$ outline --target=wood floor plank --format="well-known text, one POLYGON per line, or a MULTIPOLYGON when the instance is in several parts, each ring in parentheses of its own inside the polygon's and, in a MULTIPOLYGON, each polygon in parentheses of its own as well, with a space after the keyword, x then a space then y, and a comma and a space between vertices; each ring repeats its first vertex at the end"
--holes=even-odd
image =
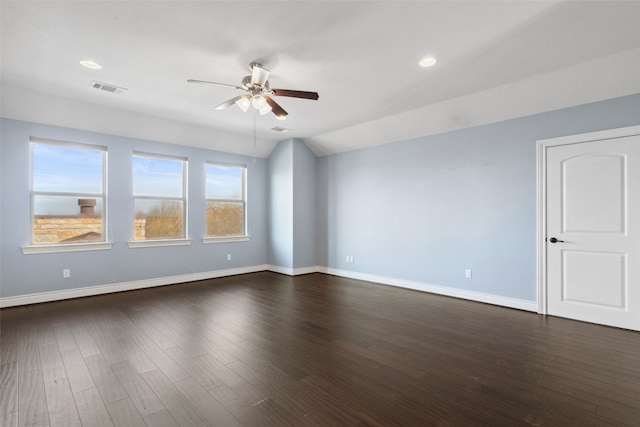
POLYGON ((126 359, 136 370, 140 374, 157 369, 158 368, 140 346, 131 340, 127 339, 122 341, 122 347, 127 357, 126 359))
POLYGON ((139 413, 144 417, 154 412, 165 409, 161 402, 141 376, 126 360, 112 365, 113 370, 125 390, 139 413))
POLYGON ((74 395, 77 409, 83 426, 104 427, 109 427, 114 425, 114 424, 100 395, 97 388, 94 387, 77 392, 74 395))
POLYGON ((77 349, 78 346, 68 325, 61 323, 53 326, 53 329, 59 349, 62 352, 69 350, 77 349))
POLYGON ((98 354, 84 358, 86 365, 94 381, 96 387, 105 403, 108 404, 124 399, 128 396, 124 388, 110 366, 101 354, 98 354))
POLYGON ((4 427, 17 427, 18 425, 19 416, 18 412, 13 412, 9 413, 0 415, 0 425, 4 427))
POLYGON ((19 389, 18 394, 19 422, 19 426, 40 427, 50 426, 45 390, 41 370, 26 370, 18 373, 18 379, 19 389))
POLYGON ((242 424, 219 402, 195 381, 191 378, 187 378, 176 383, 175 385, 190 403, 191 403, 201 419, 205 420, 210 425, 218 425, 228 427, 241 426, 242 424))
POLYGON ((87 367, 84 359, 78 347, 73 347, 62 351, 61 355, 69 381, 71 388, 74 393, 87 389, 95 387, 95 383, 87 367))
POLYGON ((121 340, 122 334, 115 320, 107 313, 102 312, 98 315, 93 323, 87 324, 87 328, 100 352, 110 365, 111 364, 126 360, 127 356, 122 347, 121 340))
POLYGON ((397 425, 388 414, 383 414, 376 416, 375 410, 369 410, 369 402, 360 403, 351 391, 343 390, 341 386, 334 384, 326 379, 314 376, 310 376, 301 380, 304 384, 315 389, 315 393, 318 399, 320 406, 326 408, 332 408, 334 412, 351 414, 358 420, 358 424, 371 425, 397 425))
POLYGON ((300 425, 307 427, 345 426, 356 426, 358 422, 356 419, 347 416, 345 417, 341 417, 332 410, 317 409, 305 414, 300 420, 300 425))
POLYGON ((148 415, 144 417, 144 423, 149 427, 181 427, 175 419, 171 415, 167 410, 161 410, 148 415))
POLYGON ((153 321, 153 314, 148 314, 146 309, 132 313, 130 318, 133 324, 139 328, 155 345, 162 349, 165 349, 176 345, 174 342, 163 334, 161 329, 157 328, 153 321))
POLYGON ((0 312, 0 332, 1 336, 0 357, 0 365, 4 364, 15 363, 17 359, 18 331, 14 317, 16 316, 11 316, 3 315, 1 310, 0 312))
MULTIPOLYGON (((161 332, 162 336, 169 340, 168 347, 180 347, 190 355, 193 356, 202 354, 206 351, 202 347, 200 341, 191 334, 185 332, 189 330, 190 322, 184 325, 180 322, 172 323, 170 314, 173 309, 173 306, 166 306, 162 312, 155 312, 150 314, 148 318, 153 324, 154 328, 161 332)), ((161 342, 161 348, 166 349, 167 342, 161 342)))
POLYGON ((57 339, 53 327, 49 324, 44 324, 46 325, 39 324, 36 329, 37 340, 39 346, 52 345, 54 344, 57 345, 57 339))
POLYGON ((164 350, 190 377, 195 379, 201 386, 207 390, 213 389, 221 385, 222 381, 213 373, 206 368, 200 361, 186 352, 182 348, 175 346, 164 350))
POLYGON ((224 408, 230 412, 241 424, 247 426, 256 425, 260 425, 260 414, 255 404, 266 398, 264 394, 260 394, 258 398, 254 396, 248 396, 243 392, 242 387, 238 385, 234 389, 226 385, 223 385, 208 392, 214 399, 222 404, 224 408))
POLYGON ((17 358, 19 372, 26 372, 41 369, 41 363, 36 329, 26 324, 23 327, 19 328, 18 335, 17 358))
POLYGON ((265 390, 266 394, 277 404, 288 413, 299 419, 303 417, 310 412, 318 408, 317 402, 314 394, 308 392, 309 388, 304 386, 298 381, 274 366, 263 370, 264 379, 260 387, 265 390))
MULTIPOLYGON (((209 354, 206 354, 194 357, 194 360, 198 362, 202 367, 213 374, 214 376, 225 384, 232 387, 245 382, 245 380, 226 365, 217 360, 217 359, 209 354)), ((216 384, 214 388, 221 384, 216 384)))
POLYGON ((8 419, 15 417, 17 423, 18 401, 18 382, 17 378, 18 374, 17 366, 16 362, 8 363, 0 364, 0 389, 2 397, 0 400, 0 417, 6 417, 8 419))
POLYGON ((49 418, 51 427, 81 427, 80 419, 70 387, 66 378, 61 379, 56 379, 50 382, 44 384, 48 409, 49 418))
POLYGON ((120 400, 106 404, 106 408, 115 427, 138 427, 147 425, 131 400, 128 397, 120 400))
POLYGON ((219 361, 224 364, 227 364, 237 359, 228 349, 230 347, 235 347, 235 345, 217 334, 211 329, 216 327, 209 322, 205 322, 205 333, 208 346, 205 347, 206 354, 213 356, 219 361))
POLYGON ((71 331, 74 338, 83 357, 87 357, 101 353, 99 349, 93 338, 85 326, 81 326, 79 327, 74 327, 71 331))
POLYGON ((57 345, 55 342, 50 344, 40 345, 39 347, 43 378, 45 383, 51 382, 60 379, 67 379, 67 374, 57 345))
MULTIPOLYGON (((173 383, 189 377, 189 375, 172 359, 168 356, 166 352, 155 343, 147 334, 145 329, 136 324, 132 324, 130 331, 131 336, 137 346, 143 351, 155 368, 160 369, 173 383)), ((139 373, 145 372, 147 369, 142 371, 138 368, 139 373)))
POLYGON ((253 366, 250 366, 240 360, 236 360, 226 365, 230 370, 250 384, 254 385, 259 385, 263 380, 262 374, 260 370, 253 366))
POLYGON ((260 418, 265 425, 282 426, 297 426, 298 420, 294 415, 290 413, 271 398, 267 398, 255 404, 255 405, 259 410, 261 414, 260 418))
POLYGON ((162 403, 164 407, 171 415, 174 420, 181 426, 205 426, 208 424, 201 419, 193 406, 167 377, 159 370, 144 372, 142 376, 145 380, 151 389, 162 403))

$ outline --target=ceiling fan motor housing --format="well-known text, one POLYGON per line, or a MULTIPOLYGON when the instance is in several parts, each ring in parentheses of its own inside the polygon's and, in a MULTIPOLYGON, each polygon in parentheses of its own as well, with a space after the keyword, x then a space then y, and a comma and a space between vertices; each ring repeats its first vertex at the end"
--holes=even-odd
MULTIPOLYGON (((252 75, 247 75, 249 76, 245 76, 242 80, 241 86, 247 90, 255 90, 261 88, 259 87, 255 87, 257 86, 252 83, 252 75)), ((269 90, 269 84, 268 79, 262 87, 262 89, 263 89, 267 91, 269 90)))

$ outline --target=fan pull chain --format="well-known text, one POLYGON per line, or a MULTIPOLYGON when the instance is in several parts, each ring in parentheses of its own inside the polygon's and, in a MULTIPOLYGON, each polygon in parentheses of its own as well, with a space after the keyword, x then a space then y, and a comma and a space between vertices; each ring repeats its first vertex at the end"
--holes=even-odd
POLYGON ((257 162, 257 143, 256 138, 257 140, 256 133, 256 128, 257 112, 254 111, 253 120, 253 132, 254 152, 253 165, 256 166, 257 162))

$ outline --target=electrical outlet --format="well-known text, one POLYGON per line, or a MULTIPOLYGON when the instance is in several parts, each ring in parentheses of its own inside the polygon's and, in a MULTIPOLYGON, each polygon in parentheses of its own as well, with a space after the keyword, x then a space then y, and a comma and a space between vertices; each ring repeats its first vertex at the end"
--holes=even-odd
POLYGON ((354 258, 351 254, 351 256, 349 256, 349 262, 352 263, 354 262, 354 258))
POLYGON ((345 262, 349 263, 350 261, 350 256, 348 255, 346 255, 345 260, 345 262))
POLYGON ((472 270, 470 269, 466 269, 465 272, 465 276, 467 279, 471 279, 472 277, 472 270))
POLYGON ((227 261, 230 261, 232 258, 231 254, 227 254, 227 258, 226 256, 227 261))
POLYGON ((70 269, 63 269, 63 278, 70 278, 70 269))

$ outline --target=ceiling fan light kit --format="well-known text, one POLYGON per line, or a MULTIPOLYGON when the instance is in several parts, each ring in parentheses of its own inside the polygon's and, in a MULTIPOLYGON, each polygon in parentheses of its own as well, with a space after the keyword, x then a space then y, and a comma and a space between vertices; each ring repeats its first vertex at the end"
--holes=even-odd
POLYGON ((228 86, 245 92, 245 94, 231 99, 215 107, 216 110, 223 110, 235 104, 245 113, 251 105, 261 115, 265 115, 272 111, 277 119, 284 120, 288 114, 271 96, 280 96, 314 100, 318 100, 319 96, 317 92, 301 91, 285 89, 270 89, 268 78, 271 72, 266 69, 259 62, 252 62, 250 65, 251 75, 246 76, 242 79, 241 86, 234 85, 201 80, 189 79, 188 83, 210 84, 228 86))
POLYGON ((265 104, 264 106, 259 109, 260 116, 261 115, 265 115, 271 112, 272 110, 272 108, 268 105, 265 104))
POLYGON ((244 112, 246 112, 251 104, 251 102, 248 96, 240 96, 235 102, 236 105, 244 112))
POLYGON ((258 110, 262 109, 266 104, 267 106, 265 98, 261 95, 260 94, 256 94, 254 95, 253 95, 251 103, 254 108, 258 110))

